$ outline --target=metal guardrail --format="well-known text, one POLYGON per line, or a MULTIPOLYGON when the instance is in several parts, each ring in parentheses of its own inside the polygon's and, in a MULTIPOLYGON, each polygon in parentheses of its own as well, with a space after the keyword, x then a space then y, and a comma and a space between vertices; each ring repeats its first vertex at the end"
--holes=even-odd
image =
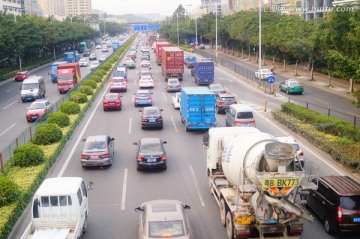
MULTIPOLYGON (((238 75, 242 76, 245 79, 253 84, 262 85, 267 83, 263 81, 259 81, 255 77, 254 72, 250 70, 243 67, 235 61, 230 61, 226 59, 219 57, 218 55, 217 59, 214 54, 198 49, 197 48, 196 53, 206 58, 211 58, 216 64, 221 66, 233 72, 238 75)), ((302 106, 306 108, 327 116, 340 119, 350 123, 354 125, 354 128, 360 128, 360 118, 355 115, 353 115, 336 110, 328 108, 313 104, 312 103, 295 99, 289 97, 288 101, 302 106)))

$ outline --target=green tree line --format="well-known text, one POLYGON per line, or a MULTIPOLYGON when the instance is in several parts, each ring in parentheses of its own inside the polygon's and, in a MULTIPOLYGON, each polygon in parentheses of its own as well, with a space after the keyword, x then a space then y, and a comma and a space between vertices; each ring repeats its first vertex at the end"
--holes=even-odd
MULTIPOLYGON (((269 11, 262 11, 262 57, 284 62, 284 66, 289 63, 295 64, 301 63, 309 66, 311 70, 311 79, 314 69, 348 80, 352 79, 360 83, 360 4, 350 6, 351 10, 342 6, 336 7, 322 18, 305 21, 302 16, 281 14, 269 11)), ((259 11, 242 11, 228 16, 218 16, 218 44, 224 47, 250 54, 258 55, 259 35, 259 11)), ((197 24, 198 39, 199 43, 214 45, 216 36, 215 27, 215 14, 211 13, 203 16, 196 21, 185 14, 184 8, 180 5, 176 10, 171 18, 166 19, 161 30, 161 36, 177 43, 177 31, 179 31, 180 43, 187 43, 189 39, 195 37, 195 29, 197 24)))

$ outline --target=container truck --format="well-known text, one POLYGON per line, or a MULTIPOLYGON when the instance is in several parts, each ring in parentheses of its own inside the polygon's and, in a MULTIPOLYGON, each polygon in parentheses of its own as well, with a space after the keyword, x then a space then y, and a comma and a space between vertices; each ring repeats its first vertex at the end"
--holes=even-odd
POLYGON ((180 106, 180 115, 182 123, 184 123, 186 132, 193 130, 206 130, 213 127, 216 127, 216 98, 215 94, 205 87, 181 87, 180 106))
POLYGON ((88 191, 93 188, 93 183, 91 182, 86 186, 82 178, 78 177, 61 177, 57 178, 51 178, 45 179, 36 192, 32 200, 31 215, 31 221, 22 235, 20 239, 48 239, 52 238, 73 239, 81 238, 87 229, 87 224, 89 209, 88 204, 88 191))
POLYGON ((194 66, 191 72, 195 79, 195 83, 199 85, 206 85, 210 84, 214 82, 214 62, 212 61, 195 61, 194 64, 194 66))
POLYGON ((55 83, 56 83, 58 78, 57 73, 57 68, 59 65, 67 63, 66 61, 57 61, 59 62, 55 62, 51 64, 51 72, 47 74, 51 75, 50 76, 52 82, 55 83))
POLYGON ((69 63, 75 62, 79 61, 80 57, 80 53, 79 55, 78 51, 72 51, 68 52, 65 52, 64 55, 64 61, 65 61, 69 63))
POLYGON ((171 45, 170 43, 166 42, 156 42, 155 52, 156 54, 156 63, 159 65, 161 65, 162 61, 161 62, 161 57, 162 47, 170 47, 171 45))
POLYGON ((154 42, 156 42, 157 37, 154 33, 153 35, 150 35, 149 38, 149 43, 150 47, 154 42))
POLYGON ((80 67, 78 62, 73 62, 75 63, 68 63, 60 65, 57 68, 57 73, 58 77, 57 84, 58 90, 60 94, 65 93, 71 90, 81 79, 80 67))
POLYGON ((85 51, 86 48, 87 50, 87 46, 86 41, 83 41, 79 43, 79 51, 77 52, 82 53, 86 52, 85 51))
MULTIPOLYGON (((301 198, 302 189, 318 187, 311 180, 312 175, 306 174, 305 170, 295 166, 296 151, 291 144, 279 142, 275 136, 260 131, 253 127, 210 128, 203 138, 203 146, 207 151, 207 172, 210 190, 220 209, 220 222, 225 226, 228 239, 251 238, 300 238, 303 228, 303 220, 313 221, 312 216, 298 206, 295 199, 301 198)), ((316 172, 317 168, 313 167, 309 172, 316 172)))
POLYGON ((162 73, 165 77, 165 82, 169 78, 177 78, 181 81, 183 80, 184 66, 184 54, 183 50, 182 50, 177 47, 162 47, 161 51, 162 69, 162 73))
POLYGON ((120 42, 118 41, 113 41, 112 44, 113 51, 116 51, 120 46, 120 42))

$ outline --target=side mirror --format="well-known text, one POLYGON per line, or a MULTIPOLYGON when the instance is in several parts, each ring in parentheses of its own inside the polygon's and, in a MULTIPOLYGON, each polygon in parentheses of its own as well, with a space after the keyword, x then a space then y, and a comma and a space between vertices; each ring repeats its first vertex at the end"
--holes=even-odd
POLYGON ((116 138, 111 138, 112 141, 116 140, 114 139, 116 138))
POLYGON ((203 146, 204 148, 208 148, 209 142, 209 134, 207 133, 208 134, 204 134, 203 137, 203 146))
POLYGON ((133 142, 133 145, 138 145, 138 143, 137 142, 133 142))
POLYGON ((183 205, 183 208, 186 209, 191 209, 191 206, 187 205, 183 205))
POLYGON ((160 109, 160 111, 163 111, 163 109, 160 109))
POLYGON ((136 207, 138 208, 135 208, 135 212, 144 211, 144 209, 140 207, 136 207))
POLYGON ((89 181, 87 188, 87 190, 92 190, 94 186, 94 183, 91 181, 89 181))
POLYGON ((141 108, 139 111, 140 112, 142 112, 141 108))
POLYGON ((167 141, 163 141, 163 144, 167 144, 167 141))
POLYGON ((86 140, 87 139, 82 139, 82 142, 85 142, 86 140))

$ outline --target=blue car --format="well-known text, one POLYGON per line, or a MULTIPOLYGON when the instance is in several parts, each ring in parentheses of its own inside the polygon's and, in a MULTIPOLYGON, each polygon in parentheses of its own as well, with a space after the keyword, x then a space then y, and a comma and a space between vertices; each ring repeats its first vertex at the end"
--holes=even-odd
POLYGON ((138 90, 134 95, 134 101, 135 107, 140 106, 152 106, 152 99, 151 95, 152 93, 148 90, 138 90))

